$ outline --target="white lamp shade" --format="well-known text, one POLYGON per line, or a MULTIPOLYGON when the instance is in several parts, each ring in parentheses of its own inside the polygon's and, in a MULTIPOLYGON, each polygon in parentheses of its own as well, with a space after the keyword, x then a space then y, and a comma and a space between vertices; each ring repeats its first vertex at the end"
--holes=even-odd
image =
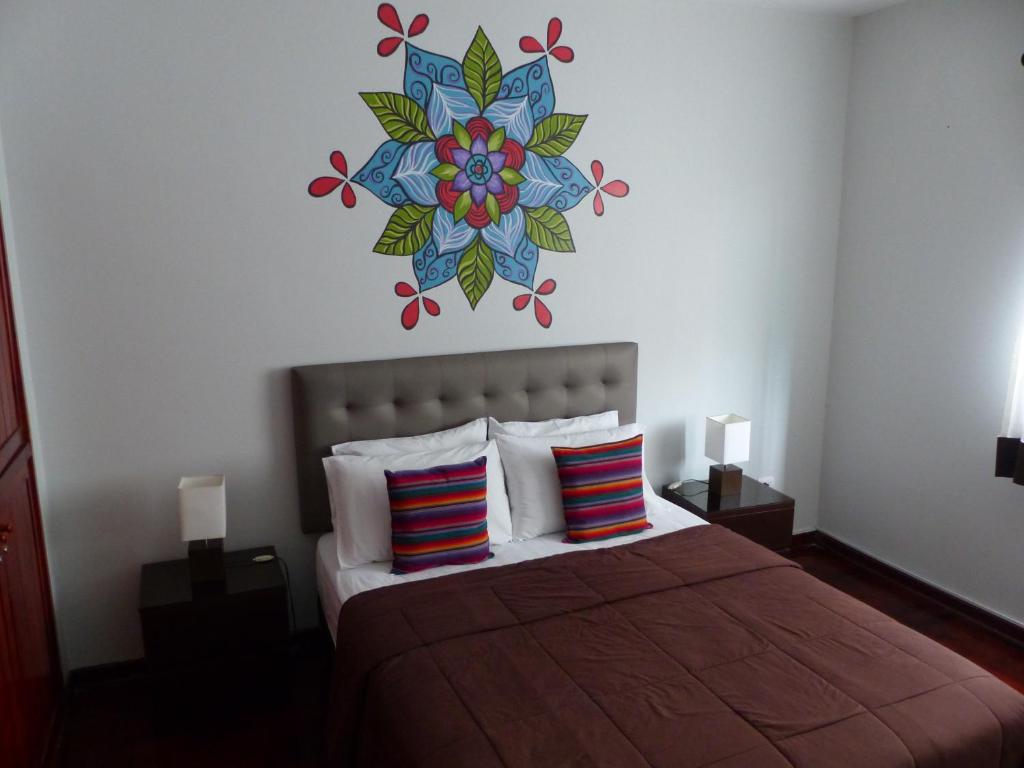
POLYGON ((210 539, 223 539, 226 534, 226 503, 225 480, 223 475, 182 477, 178 487, 178 493, 181 539, 185 542, 210 539))
POLYGON ((749 457, 750 434, 751 422, 746 418, 730 413, 706 418, 705 456, 720 464, 729 464, 747 461, 749 457))

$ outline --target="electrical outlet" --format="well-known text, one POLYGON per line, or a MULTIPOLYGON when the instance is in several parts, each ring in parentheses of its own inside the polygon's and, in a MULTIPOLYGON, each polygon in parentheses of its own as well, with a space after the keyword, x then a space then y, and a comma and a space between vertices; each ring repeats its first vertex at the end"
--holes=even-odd
POLYGON ((758 478, 758 482, 759 482, 770 487, 775 487, 775 479, 772 475, 758 478))

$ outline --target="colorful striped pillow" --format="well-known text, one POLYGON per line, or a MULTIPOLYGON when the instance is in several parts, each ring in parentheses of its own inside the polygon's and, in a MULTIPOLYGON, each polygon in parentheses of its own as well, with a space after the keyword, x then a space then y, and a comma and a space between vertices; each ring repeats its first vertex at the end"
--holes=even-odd
POLYGON ((579 448, 551 447, 561 484, 562 501, 567 531, 565 542, 578 543, 633 534, 652 527, 647 521, 643 495, 643 464, 642 460, 643 434, 624 440, 579 448))
POLYGON ((391 510, 393 563, 392 573, 403 574, 446 565, 478 563, 491 557, 487 527, 487 456, 481 456, 473 461, 418 470, 385 471, 391 510))

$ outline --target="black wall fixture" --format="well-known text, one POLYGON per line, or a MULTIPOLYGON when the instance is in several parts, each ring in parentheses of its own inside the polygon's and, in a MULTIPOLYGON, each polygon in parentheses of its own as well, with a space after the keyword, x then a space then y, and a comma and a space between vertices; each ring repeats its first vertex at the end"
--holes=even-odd
POLYGON ((1012 478, 1015 484, 1024 485, 1024 444, 1019 437, 998 437, 997 442, 997 448, 995 476, 1012 478))

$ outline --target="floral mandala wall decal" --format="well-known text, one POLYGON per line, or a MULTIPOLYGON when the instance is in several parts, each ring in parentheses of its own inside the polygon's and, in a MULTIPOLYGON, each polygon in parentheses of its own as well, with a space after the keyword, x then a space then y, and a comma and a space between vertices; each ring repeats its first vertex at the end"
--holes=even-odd
POLYGON ((622 179, 603 183, 604 167, 597 159, 591 163, 592 182, 565 156, 582 130, 588 116, 554 112, 555 97, 548 56, 567 64, 576 58, 572 48, 559 42, 563 30, 560 18, 549 20, 545 46, 532 36, 520 37, 519 50, 541 57, 506 72, 483 29, 478 28, 461 62, 417 47, 409 41, 429 28, 427 14, 417 14, 406 29, 393 5, 385 2, 378 7, 377 18, 391 32, 376 45, 379 56, 390 57, 404 42, 406 54, 402 93, 366 92, 359 94, 388 136, 362 168, 350 176, 345 155, 336 149, 329 157, 335 175, 315 177, 307 189, 312 197, 327 197, 340 187, 343 206, 353 208, 357 203, 353 185, 359 185, 395 210, 372 250, 376 253, 410 258, 419 289, 402 280, 394 285, 394 295, 407 300, 399 316, 404 329, 411 330, 420 320, 420 304, 429 316, 439 316, 441 307, 425 293, 455 278, 474 311, 497 276, 529 291, 514 298, 513 310, 522 311, 533 301, 535 319, 544 329, 552 326, 553 314, 541 297, 553 294, 556 281, 547 277, 535 288, 540 250, 564 254, 576 250, 565 214, 593 193, 593 210, 600 217, 606 212, 602 194, 624 198, 630 189, 622 179))

